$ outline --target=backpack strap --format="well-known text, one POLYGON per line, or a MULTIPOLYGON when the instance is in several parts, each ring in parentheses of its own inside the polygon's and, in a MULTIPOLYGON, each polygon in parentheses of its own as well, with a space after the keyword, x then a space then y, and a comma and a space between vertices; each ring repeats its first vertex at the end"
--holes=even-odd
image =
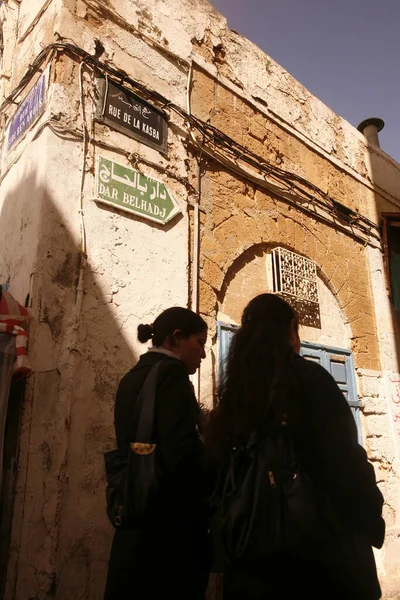
POLYGON ((142 385, 134 407, 130 430, 130 434, 131 442, 147 443, 151 443, 154 426, 154 418, 155 402, 158 378, 158 374, 161 364, 170 363, 173 359, 162 359, 152 366, 142 385))

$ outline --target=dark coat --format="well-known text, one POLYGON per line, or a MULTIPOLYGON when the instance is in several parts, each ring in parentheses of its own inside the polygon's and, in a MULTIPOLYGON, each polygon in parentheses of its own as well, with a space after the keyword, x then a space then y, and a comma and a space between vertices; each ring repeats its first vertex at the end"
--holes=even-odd
POLYGON ((238 563, 226 570, 224 600, 257 600, 302 597, 310 599, 377 600, 381 595, 371 546, 381 547, 384 539, 385 525, 381 516, 383 498, 376 484, 374 469, 368 461, 365 450, 358 444, 356 427, 349 405, 331 375, 320 365, 295 356, 287 421, 297 448, 309 473, 323 483, 343 526, 343 532, 335 542, 299 548, 291 553, 272 556, 261 565, 246 565, 238 563))
POLYGON ((170 597, 183 600, 203 598, 210 565, 210 553, 205 495, 205 469, 203 444, 199 434, 199 409, 185 365, 178 359, 172 359, 162 353, 150 352, 141 356, 137 365, 122 378, 117 393, 115 407, 115 427, 118 448, 123 448, 131 441, 132 411, 141 387, 151 367, 158 361, 163 361, 158 374, 155 408, 154 437, 158 465, 162 474, 162 481, 157 498, 140 530, 116 530, 111 551, 106 589, 105 600, 121 600, 136 598, 144 598, 148 600, 170 597))

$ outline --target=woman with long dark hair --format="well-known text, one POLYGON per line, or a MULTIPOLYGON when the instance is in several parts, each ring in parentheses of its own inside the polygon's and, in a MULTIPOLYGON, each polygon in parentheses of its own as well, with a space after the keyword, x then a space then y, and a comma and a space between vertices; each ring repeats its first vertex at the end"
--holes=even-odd
POLYGON ((114 416, 117 446, 122 449, 129 445, 136 424, 132 422, 132 416, 139 393, 147 376, 154 365, 161 363, 157 374, 153 438, 159 475, 158 491, 140 526, 130 529, 117 529, 114 536, 108 572, 105 600, 117 600, 173 598, 177 600, 203 600, 208 578, 210 555, 208 529, 208 512, 206 506, 206 474, 203 444, 200 429, 200 411, 188 376, 195 373, 205 355, 207 325, 199 315, 185 308, 173 307, 160 314, 151 325, 138 325, 138 340, 143 343, 151 339, 153 346, 141 356, 139 362, 122 378, 117 391, 114 416))
MULTIPOLYGON (((272 598, 286 598, 376 600, 381 595, 371 546, 381 547, 384 537, 384 523, 381 515, 383 499, 377 486, 373 469, 363 448, 358 444, 356 426, 348 403, 331 375, 319 365, 299 357, 300 343, 296 313, 288 303, 275 294, 262 294, 253 299, 244 310, 241 327, 234 337, 228 358, 226 378, 222 385, 219 403, 211 416, 207 440, 208 451, 222 473, 232 453, 248 445, 254 431, 265 444, 283 426, 290 436, 297 458, 314 484, 328 499, 332 526, 327 537, 307 538, 308 532, 286 546, 268 545, 266 539, 253 544, 252 548, 269 548, 265 553, 254 551, 250 559, 245 555, 226 558, 224 572, 224 600, 266 600, 272 598)), ((276 486, 273 471, 267 471, 257 495, 276 486)), ((263 506, 263 497, 255 498, 259 504, 259 517, 263 506)), ((260 523, 269 522, 267 513, 260 518, 260 523)), ((271 507, 265 495, 265 513, 271 507)), ((261 526, 252 536, 263 535, 261 526)))

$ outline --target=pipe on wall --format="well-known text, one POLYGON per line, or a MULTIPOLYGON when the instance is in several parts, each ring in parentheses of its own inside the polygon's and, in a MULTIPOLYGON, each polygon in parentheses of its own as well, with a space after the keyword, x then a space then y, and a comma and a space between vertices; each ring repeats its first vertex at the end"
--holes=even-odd
POLYGON ((384 121, 379 118, 372 117, 364 120, 359 124, 357 128, 366 138, 370 143, 380 147, 380 145, 378 133, 383 129, 384 125, 384 121))

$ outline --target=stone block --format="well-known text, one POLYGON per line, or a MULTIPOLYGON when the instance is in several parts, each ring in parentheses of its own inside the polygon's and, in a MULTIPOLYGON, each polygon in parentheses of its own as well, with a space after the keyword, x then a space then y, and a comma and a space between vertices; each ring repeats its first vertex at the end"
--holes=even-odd
POLYGON ((217 306, 217 297, 215 292, 210 285, 200 279, 199 286, 199 307, 201 312, 207 315, 214 316, 217 306))
POLYGON ((203 268, 201 272, 201 278, 207 283, 215 290, 220 290, 224 278, 224 274, 221 269, 217 264, 213 262, 208 259, 205 259, 203 268))
POLYGON ((233 216, 214 230, 215 237, 218 239, 220 247, 220 253, 215 256, 215 262, 221 266, 232 264, 233 260, 239 256, 247 248, 253 245, 260 243, 262 239, 255 220, 241 214, 233 216))
POLYGON ((234 201, 239 211, 244 210, 247 208, 253 208, 255 203, 253 198, 246 194, 239 194, 235 196, 234 201))
POLYGON ((388 459, 387 454, 387 450, 388 438, 384 438, 379 436, 372 436, 365 438, 363 444, 367 452, 368 458, 373 461, 383 462, 387 462, 388 459))
POLYGON ((355 357, 355 364, 357 368, 376 369, 376 370, 380 369, 380 364, 377 341, 375 337, 367 335, 368 336, 353 338, 352 343, 352 347, 355 357))
POLYGON ((361 395, 366 397, 365 400, 366 406, 368 400, 378 396, 380 392, 382 385, 382 378, 380 373, 378 372, 357 369, 358 380, 358 384, 360 391, 361 395))
POLYGON ((311 235, 308 228, 307 227, 305 232, 304 251, 304 255, 315 262, 316 262, 314 258, 315 254, 317 241, 315 237, 316 236, 311 235))
POLYGON ((218 258, 221 254, 221 246, 219 240, 213 234, 209 233, 204 233, 201 240, 201 247, 202 253, 205 257, 209 257, 212 261, 217 262, 218 258))
POLYGON ((248 135, 257 140, 263 144, 268 137, 268 119, 263 119, 259 116, 256 116, 248 121, 248 135))
POLYGON ((367 415, 375 413, 387 413, 387 402, 386 398, 378 395, 370 397, 362 397, 363 411, 364 414, 367 415))
POLYGON ((217 206, 213 207, 211 215, 212 219, 212 224, 213 228, 217 227, 231 216, 231 212, 227 209, 219 207, 220 206, 217 206))
POLYGON ((305 247, 306 231, 304 227, 299 223, 297 221, 294 225, 294 241, 293 246, 296 252, 300 254, 304 255, 305 251, 305 247))
POLYGON ((336 263, 334 263, 330 257, 329 250, 329 244, 328 240, 321 240, 318 236, 314 236, 315 238, 315 244, 314 251, 310 258, 315 261, 318 266, 322 271, 324 275, 329 282, 332 274, 336 268, 336 263))
POLYGON ((282 244, 289 246, 289 248, 294 248, 295 230, 296 225, 297 225, 295 221, 290 218, 291 217, 286 216, 285 218, 280 218, 278 222, 278 226, 279 242, 282 244))
POLYGON ((364 421, 365 431, 367 437, 372 436, 386 436, 389 429, 389 419, 387 414, 372 414, 365 417, 363 421, 364 421))

